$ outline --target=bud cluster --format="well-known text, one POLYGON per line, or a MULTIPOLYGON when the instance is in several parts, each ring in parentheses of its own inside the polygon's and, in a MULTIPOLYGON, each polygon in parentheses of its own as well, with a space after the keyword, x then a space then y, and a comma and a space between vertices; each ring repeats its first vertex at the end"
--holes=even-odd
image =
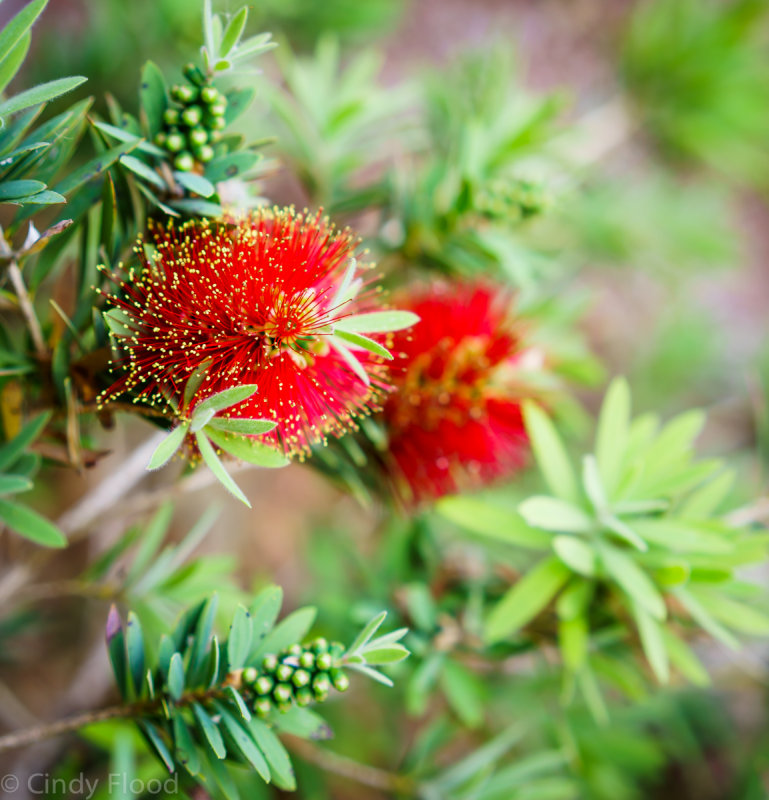
POLYGON ((227 104, 226 97, 213 86, 210 80, 194 65, 186 65, 184 73, 188 83, 173 86, 170 93, 172 102, 166 109, 163 116, 163 128, 155 137, 155 144, 165 149, 172 156, 174 167, 180 171, 192 171, 196 165, 210 161, 214 156, 213 144, 220 138, 222 129, 226 126, 225 116, 227 104))
POLYGON ((349 678, 338 665, 344 652, 344 646, 336 642, 329 644, 324 638, 319 638, 307 646, 295 644, 276 655, 272 654, 265 655, 258 667, 253 666, 244 668, 240 675, 241 691, 254 712, 261 717, 267 716, 273 708, 284 713, 294 702, 301 707, 326 700, 331 687, 340 692, 346 691, 349 685, 349 678))
POLYGON ((476 209, 484 216, 490 219, 512 222, 519 222, 544 211, 547 206, 547 196, 542 186, 529 180, 515 179, 511 180, 492 180, 478 194, 475 204, 476 209))

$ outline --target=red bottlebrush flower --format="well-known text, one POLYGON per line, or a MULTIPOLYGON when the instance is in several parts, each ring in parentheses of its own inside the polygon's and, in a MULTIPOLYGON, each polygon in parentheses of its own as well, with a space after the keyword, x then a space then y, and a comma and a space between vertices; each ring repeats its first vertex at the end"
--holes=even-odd
POLYGON ((528 395, 520 371, 523 366, 530 367, 537 354, 522 343, 520 327, 511 313, 511 295, 505 290, 487 285, 462 283, 436 285, 401 299, 400 306, 416 313, 421 321, 411 330, 397 333, 391 349, 397 358, 392 371, 396 390, 386 400, 383 417, 389 436, 389 455, 397 496, 410 506, 508 475, 522 466, 529 449, 522 416, 521 400, 528 395))
POLYGON ((382 361, 363 349, 356 350, 357 363, 332 335, 332 325, 349 316, 374 310, 374 291, 355 297, 361 280, 353 281, 356 241, 348 230, 339 231, 319 216, 305 216, 290 209, 260 209, 241 220, 230 222, 190 221, 177 228, 172 225, 150 228, 152 248, 137 247, 142 269, 133 269, 109 298, 125 335, 117 336, 124 354, 114 364, 125 372, 102 397, 102 403, 128 391, 138 401, 154 405, 171 402, 187 417, 184 395, 190 377, 206 373, 190 404, 237 385, 254 384, 259 388, 250 398, 226 410, 225 417, 270 419, 278 423, 274 431, 260 438, 290 454, 305 455, 312 444, 354 428, 353 416, 375 410, 388 386, 382 361))

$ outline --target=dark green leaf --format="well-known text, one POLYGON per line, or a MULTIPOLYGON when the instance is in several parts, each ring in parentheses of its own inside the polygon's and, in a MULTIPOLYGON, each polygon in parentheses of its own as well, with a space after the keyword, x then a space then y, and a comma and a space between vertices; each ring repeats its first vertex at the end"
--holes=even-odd
POLYGON ((285 791, 294 791, 296 787, 296 782, 290 758, 285 748, 272 729, 259 719, 253 718, 249 724, 250 729, 255 741, 269 764, 273 782, 277 786, 285 791))
POLYGON ((173 757, 158 728, 153 723, 146 721, 139 721, 139 725, 146 736, 147 739, 155 753, 165 765, 169 772, 173 773, 175 770, 175 763, 173 757))
POLYGON ((255 769, 265 782, 269 783, 271 778, 269 766, 265 758, 251 734, 250 729, 231 713, 222 703, 215 701, 215 706, 221 717, 221 725, 243 756, 255 769))
POLYGON ((281 587, 272 585, 265 588, 256 597, 250 609, 253 631, 253 645, 259 645, 267 634, 272 628, 278 616, 282 604, 283 594, 281 587))
POLYGON ((125 701, 129 696, 128 677, 128 668, 125 644, 125 636, 119 614, 115 605, 112 605, 108 615, 106 630, 106 637, 108 652, 118 690, 125 701))
POLYGON ((19 433, 19 434, 0 448, 0 470, 4 471, 13 466, 16 461, 27 447, 40 435, 51 417, 51 414, 47 412, 39 415, 26 424, 19 433))
POLYGON ((292 644, 302 641, 314 623, 317 611, 314 607, 307 607, 297 610, 290 614, 276 626, 272 630, 262 641, 252 658, 262 656, 268 653, 277 653, 292 644))
POLYGON ((191 198, 169 201, 170 206, 177 211, 190 215, 217 218, 221 216, 223 212, 221 206, 203 199, 191 198))
POLYGON ((204 175, 213 184, 245 175, 261 158, 259 154, 246 151, 242 151, 215 158, 207 164, 204 175))
POLYGON ((14 48, 28 35, 31 27, 47 4, 47 0, 32 0, 17 13, 0 31, 0 57, 4 60, 10 57, 14 48))
POLYGON ((184 719, 180 711, 173 714, 172 719, 176 758, 179 763, 186 768, 191 775, 197 775, 200 771, 200 761, 195 743, 184 719))
POLYGON ((208 744, 213 754, 219 759, 225 759, 227 752, 221 734, 211 718, 203 707, 198 703, 192 703, 192 710, 200 731, 208 744))
POLYGON ((168 105, 168 100, 166 86, 162 71, 151 61, 147 61, 142 70, 140 88, 140 103, 146 117, 150 137, 162 129, 163 115, 168 105))
POLYGON ((72 90, 86 81, 86 77, 74 76, 59 79, 44 83, 10 98, 0 103, 0 117, 7 116, 29 107, 43 103, 72 90))
POLYGON ((123 155, 119 160, 120 165, 124 167, 162 191, 164 191, 168 188, 165 182, 157 172, 140 159, 130 155, 123 155))
POLYGON ((185 172, 174 172, 173 174, 176 181, 186 189, 205 198, 211 197, 216 191, 214 186, 209 180, 195 173, 185 172))
POLYGON ((180 653, 174 652, 171 658, 168 669, 168 678, 167 682, 170 695, 175 701, 179 700, 183 693, 185 688, 185 678, 183 662, 180 653))
POLYGON ((25 180, 13 180, 0 183, 0 202, 10 202, 17 198, 39 193, 45 189, 47 185, 40 181, 23 179, 25 180))
POLYGON ((0 475, 0 495, 13 494, 24 492, 30 490, 33 486, 32 480, 22 475, 0 475))
POLYGON ((136 695, 140 696, 141 688, 144 675, 145 657, 143 634, 140 622, 135 613, 129 611, 125 632, 126 650, 129 672, 136 695))
POLYGON ((245 664, 251 649, 253 634, 253 624, 250 614, 247 609, 239 605, 234 615, 227 642, 227 652, 229 668, 234 669, 240 668, 245 664))

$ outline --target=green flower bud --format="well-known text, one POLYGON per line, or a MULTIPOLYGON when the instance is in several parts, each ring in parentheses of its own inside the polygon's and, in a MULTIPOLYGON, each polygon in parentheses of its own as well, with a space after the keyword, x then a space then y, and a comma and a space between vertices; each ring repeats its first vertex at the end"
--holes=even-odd
POLYGON ((332 659, 329 653, 319 653, 316 658, 315 661, 317 669, 322 671, 330 669, 332 665, 332 659))
POLYGON ((225 98, 222 96, 217 102, 212 104, 208 107, 208 111, 212 116, 216 117, 220 117, 224 115, 226 111, 227 104, 225 98))
POLYGON ((315 662, 315 656, 311 651, 307 650, 300 655, 299 660, 299 664, 302 668, 309 669, 313 669, 315 662))
POLYGON ((322 672, 317 674, 312 681, 312 688, 317 697, 318 694, 328 694, 331 687, 330 679, 328 673, 322 672))
POLYGON ((269 699, 262 698, 253 703, 253 711, 260 717, 266 717, 270 712, 272 708, 272 705, 269 699))
POLYGON ((340 670, 332 670, 330 674, 333 685, 336 690, 340 692, 345 692, 349 688, 350 682, 346 674, 340 670))
POLYGON ((302 653, 303 649, 300 644, 294 644, 287 648, 286 652, 290 655, 294 656, 298 656, 302 653))
POLYGON ((213 159, 214 155, 214 150, 208 145, 204 145, 201 147, 197 148, 194 150, 197 160, 203 163, 205 163, 213 159))
POLYGON ((202 118, 202 111, 200 107, 196 105, 190 105, 181 112, 181 120, 187 125, 191 127, 197 126, 200 122, 202 118))
POLYGON ((176 125, 179 120, 179 111, 174 108, 167 108, 163 114, 163 119, 167 126, 171 126, 176 125))
POLYGON ((189 86, 179 84, 172 87, 171 91, 171 95, 173 99, 181 103, 187 104, 193 101, 197 94, 196 90, 189 86))
POLYGON ((190 62, 184 66, 183 71, 185 78, 194 84, 201 85, 205 82, 205 76, 198 66, 191 62, 190 62))
POLYGON ((312 647, 315 653, 319 653, 326 652, 328 648, 328 643, 326 639, 322 637, 318 637, 312 644, 312 647))
POLYGON ((194 168, 195 162, 192 154, 187 151, 180 152, 174 160, 174 165, 177 170, 182 171, 190 171, 194 168))
POLYGON ((166 138, 166 148, 171 152, 179 152, 185 147, 185 140, 183 136, 177 132, 178 133, 170 133, 166 138))
POLYGON ((167 140, 167 134, 162 131, 156 134, 153 141, 157 146, 161 147, 165 147, 167 140))
POLYGON ((263 657, 262 663, 262 667, 264 671, 269 672, 274 672, 278 665, 277 657, 273 654, 268 654, 263 657))
POLYGON ((292 680, 296 687, 299 688, 303 687, 309 684, 311 679, 310 673, 302 669, 300 669, 293 673, 292 680))
POLYGON ((340 659, 344 653, 346 648, 342 643, 338 642, 333 642, 329 648, 329 653, 334 661, 340 659))
POLYGON ((248 667, 243 670, 241 678, 243 682, 250 685, 255 683, 258 677, 258 671, 253 667, 248 667))
POLYGON ((277 708, 280 713, 287 713, 291 708, 292 707, 290 702, 286 703, 280 704, 277 704, 277 708))
POLYGON ((270 677, 262 675, 257 679, 254 685, 255 691, 260 695, 268 695, 272 690, 275 682, 270 677))
POLYGON ((220 116, 216 116, 208 119, 207 122, 207 126, 212 130, 223 130, 226 126, 226 122, 224 118, 220 116))
POLYGON ((289 665, 285 664, 281 664, 275 669, 275 674, 278 681, 285 682, 290 681, 295 669, 289 665))
POLYGON ((213 143, 218 142, 222 137, 222 132, 219 130, 209 130, 209 141, 213 143))
POLYGON ((218 102, 221 96, 217 89, 212 86, 204 86, 200 92, 200 99, 207 104, 212 104, 218 102))
POLYGON ((290 703, 293 694, 290 686, 284 683, 280 683, 273 689, 273 698, 277 704, 281 704, 290 703))
POLYGON ((306 688, 302 688, 297 691, 295 695, 297 705, 304 707, 312 704, 315 699, 310 689, 306 688))
POLYGON ((198 126, 191 130, 188 135, 188 141, 193 148, 202 146, 208 142, 208 135, 204 128, 198 126))

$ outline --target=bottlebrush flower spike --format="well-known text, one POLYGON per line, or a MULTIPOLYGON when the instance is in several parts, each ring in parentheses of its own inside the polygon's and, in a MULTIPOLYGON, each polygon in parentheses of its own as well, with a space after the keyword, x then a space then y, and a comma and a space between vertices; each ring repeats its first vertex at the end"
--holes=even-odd
POLYGON ((170 405, 183 420, 189 420, 200 403, 231 388, 248 385, 255 387, 246 399, 222 411, 224 419, 267 419, 277 426, 260 438, 288 454, 307 455, 312 444, 354 428, 354 417, 378 408, 389 385, 384 359, 390 358, 382 334, 414 323, 414 315, 377 309, 377 291, 362 288, 354 255, 357 243, 349 230, 339 231, 319 215, 307 216, 290 209, 261 209, 242 219, 224 222, 193 221, 180 225, 150 227, 150 247, 137 246, 141 269, 132 269, 108 297, 114 308, 105 315, 121 350, 113 365, 124 373, 101 397, 102 403, 128 392, 136 402, 170 405), (195 392, 185 392, 194 383, 195 392))
POLYGON ((513 473, 524 464, 529 448, 522 416, 521 400, 532 395, 524 371, 540 366, 541 356, 538 351, 525 345, 521 326, 512 313, 510 292, 482 283, 436 284, 402 299, 400 304, 416 313, 421 320, 412 330, 395 334, 392 348, 396 356, 392 373, 396 390, 387 399, 382 416, 389 436, 388 458, 396 494, 406 505, 414 505, 513 473))

